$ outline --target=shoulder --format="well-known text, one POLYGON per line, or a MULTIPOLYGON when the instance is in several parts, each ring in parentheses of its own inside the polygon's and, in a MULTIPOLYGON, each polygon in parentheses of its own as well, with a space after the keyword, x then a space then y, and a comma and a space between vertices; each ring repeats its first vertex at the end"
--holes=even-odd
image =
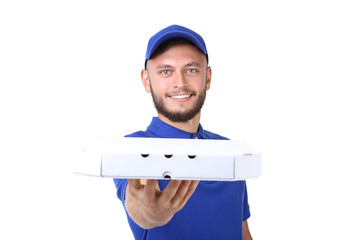
POLYGON ((205 139, 212 139, 225 140, 229 140, 229 139, 225 137, 215 133, 205 130, 203 132, 205 139))

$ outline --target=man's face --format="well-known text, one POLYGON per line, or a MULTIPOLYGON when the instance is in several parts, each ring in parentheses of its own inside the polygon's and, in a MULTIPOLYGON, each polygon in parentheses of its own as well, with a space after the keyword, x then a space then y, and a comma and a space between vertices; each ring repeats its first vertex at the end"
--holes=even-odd
POLYGON ((159 114, 167 118, 173 122, 186 122, 200 115, 200 111, 204 103, 206 95, 206 91, 210 88, 211 76, 211 69, 207 65, 206 56, 195 47, 190 45, 178 45, 171 48, 147 62, 147 71, 143 70, 142 75, 143 83, 147 92, 151 92, 155 106, 159 114))

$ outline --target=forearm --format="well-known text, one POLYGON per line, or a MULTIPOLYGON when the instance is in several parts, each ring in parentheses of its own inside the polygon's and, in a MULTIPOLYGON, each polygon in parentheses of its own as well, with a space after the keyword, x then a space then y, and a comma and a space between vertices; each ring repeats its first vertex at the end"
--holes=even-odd
POLYGON ((243 240, 253 240, 249 230, 248 223, 246 219, 244 222, 243 220, 243 240))

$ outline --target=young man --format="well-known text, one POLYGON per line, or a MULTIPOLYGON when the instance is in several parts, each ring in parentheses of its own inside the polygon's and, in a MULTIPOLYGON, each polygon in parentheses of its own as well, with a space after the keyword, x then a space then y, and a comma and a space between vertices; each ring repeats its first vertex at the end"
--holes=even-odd
MULTIPOLYGON (((245 181, 226 182, 204 181, 185 181, 114 179, 117 190, 117 195, 124 205, 130 226, 136 239, 160 240, 215 239, 242 239, 247 240, 252 239, 248 227, 247 220, 250 215, 245 181)), ((141 73, 142 82, 146 91, 152 94, 155 107, 158 113, 158 117, 154 117, 146 131, 141 131, 128 135, 128 137, 173 138, 198 139, 226 139, 226 138, 203 129, 200 123, 200 113, 206 97, 206 91, 210 88, 211 80, 211 69, 208 65, 208 55, 205 43, 200 35, 189 29, 176 25, 172 25, 155 34, 149 41, 146 53, 145 66, 141 73)))

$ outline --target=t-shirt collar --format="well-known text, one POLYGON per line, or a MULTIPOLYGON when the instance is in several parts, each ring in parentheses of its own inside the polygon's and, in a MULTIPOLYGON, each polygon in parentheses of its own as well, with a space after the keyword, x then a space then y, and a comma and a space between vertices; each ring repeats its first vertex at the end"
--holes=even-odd
POLYGON ((148 126, 147 130, 151 132, 155 135, 160 138, 173 138, 194 139, 203 139, 204 137, 204 131, 200 123, 199 125, 198 132, 196 133, 191 133, 181 130, 170 125, 162 121, 156 117, 153 117, 151 124, 148 126))

